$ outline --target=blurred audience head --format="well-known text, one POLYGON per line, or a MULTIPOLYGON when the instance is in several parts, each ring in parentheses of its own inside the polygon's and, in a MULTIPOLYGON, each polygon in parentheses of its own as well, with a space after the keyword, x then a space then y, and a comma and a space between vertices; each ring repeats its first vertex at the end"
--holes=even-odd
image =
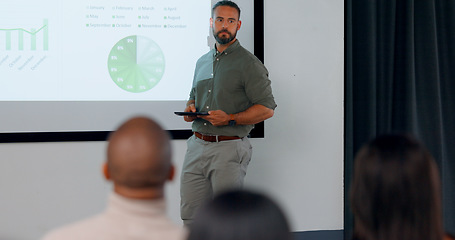
POLYGON ((125 122, 114 132, 110 135, 107 151, 107 160, 104 166, 104 170, 106 178, 114 182, 114 190, 121 195, 134 198, 151 198, 162 197, 164 184, 168 180, 172 180, 174 173, 174 169, 171 162, 171 152, 170 139, 168 133, 161 128, 161 126, 151 119, 144 117, 135 117, 125 122))
POLYGON ((361 148, 355 159, 353 184, 351 191, 351 202, 354 215, 354 238, 361 240, 441 240, 443 236, 441 209, 441 196, 440 182, 438 170, 433 158, 425 147, 412 137, 404 135, 383 135, 374 139, 361 148))
POLYGON ((190 232, 188 240, 289 240, 293 238, 286 217, 278 205, 265 195, 245 190, 232 190, 220 194, 200 208, 195 217, 194 221, 190 226, 190 232))

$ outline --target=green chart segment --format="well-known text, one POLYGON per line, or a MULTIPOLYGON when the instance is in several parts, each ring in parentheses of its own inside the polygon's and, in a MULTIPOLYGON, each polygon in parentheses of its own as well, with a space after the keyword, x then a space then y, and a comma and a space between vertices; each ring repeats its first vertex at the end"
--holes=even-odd
POLYGON ((148 91, 157 85, 162 78, 165 68, 165 60, 164 55, 160 47, 152 40, 143 36, 133 35, 124 38, 117 42, 111 49, 108 59, 108 70, 111 78, 117 86, 126 91, 134 93, 138 93, 148 91))

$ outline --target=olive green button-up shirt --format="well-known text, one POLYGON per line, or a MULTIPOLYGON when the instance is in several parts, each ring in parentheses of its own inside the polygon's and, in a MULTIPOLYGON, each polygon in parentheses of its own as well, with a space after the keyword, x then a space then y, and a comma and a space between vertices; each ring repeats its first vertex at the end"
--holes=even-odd
MULTIPOLYGON (((229 114, 233 114, 241 112, 256 104, 262 105, 271 109, 275 109, 277 105, 274 100, 271 87, 271 82, 268 77, 268 72, 264 65, 251 53, 240 45, 238 40, 221 53, 213 49, 201 57, 197 62, 194 76, 192 89, 190 93, 190 100, 195 100, 195 104, 197 111, 202 111, 221 110, 229 114)), ((192 127, 193 130, 204 134, 211 135, 237 136, 242 137, 246 137, 255 125, 217 126, 213 126, 210 122, 199 118, 194 121, 192 127)))

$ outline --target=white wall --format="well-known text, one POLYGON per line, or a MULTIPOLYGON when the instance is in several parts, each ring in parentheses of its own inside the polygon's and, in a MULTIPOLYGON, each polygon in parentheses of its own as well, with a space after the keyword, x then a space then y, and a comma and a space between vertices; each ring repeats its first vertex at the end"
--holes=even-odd
POLYGON ((266 122, 266 139, 254 141, 254 156, 248 176, 248 182, 252 185, 266 189, 279 199, 287 210, 292 221, 294 230, 343 229, 343 109, 344 17, 344 0, 287 0, 283 1, 265 0, 265 64, 268 68, 274 93, 278 106, 274 117, 266 122))
MULTIPOLYGON (((280 203, 288 215, 294 231, 342 229, 343 225, 343 23, 343 0, 265 0, 265 64, 269 70, 275 97, 278 105, 274 117, 265 123, 266 139, 252 139, 254 150, 245 186, 266 192, 280 203)), ((82 142, 78 143, 50 143, 0 144, 0 239, 16 240, 37 239, 50 228, 89 216, 102 210, 111 186, 101 178, 101 164, 104 160, 106 142, 82 142)), ((179 223, 179 178, 167 186, 168 207, 172 219, 179 223)), ((186 147, 185 140, 174 140, 174 162, 180 171, 186 147)))

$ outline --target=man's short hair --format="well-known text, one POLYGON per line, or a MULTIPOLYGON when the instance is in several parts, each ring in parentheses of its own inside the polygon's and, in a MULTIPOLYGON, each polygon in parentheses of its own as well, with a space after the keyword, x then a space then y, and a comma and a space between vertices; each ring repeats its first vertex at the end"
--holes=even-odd
POLYGON ((214 12, 217 7, 222 6, 228 6, 236 9, 238 12, 239 19, 240 19, 240 15, 241 11, 237 4, 235 2, 226 0, 223 0, 218 2, 213 6, 212 11, 212 17, 214 16, 214 12))

